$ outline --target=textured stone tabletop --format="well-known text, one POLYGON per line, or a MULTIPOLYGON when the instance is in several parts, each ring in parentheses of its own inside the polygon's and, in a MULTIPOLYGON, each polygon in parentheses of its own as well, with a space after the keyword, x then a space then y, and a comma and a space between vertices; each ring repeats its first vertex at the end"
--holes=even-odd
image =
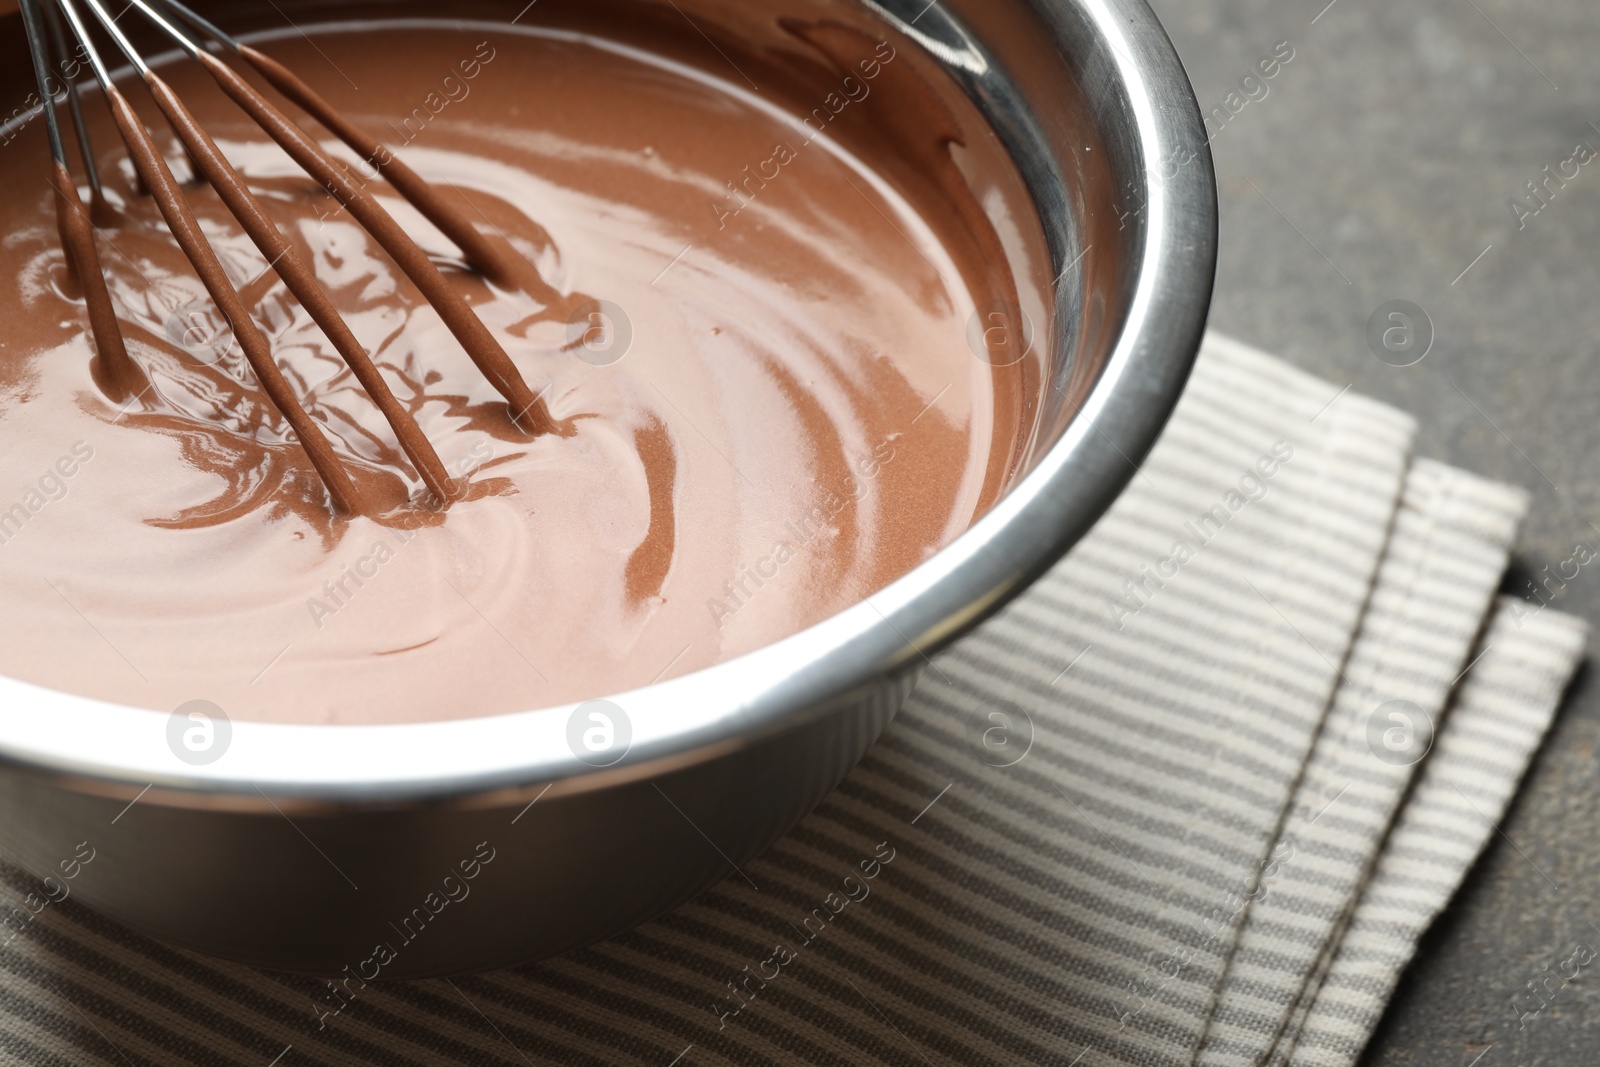
MULTIPOLYGON (((1530 596, 1529 579, 1570 559, 1579 543, 1600 551, 1600 134, 1600 7, 1592 0, 1334 0, 1151 0, 1188 67, 1203 107, 1231 114, 1210 124, 1220 187, 1222 244, 1212 325, 1327 378, 1411 411, 1420 419, 1419 452, 1525 487, 1534 500, 1505 592, 1530 596), (1431 351, 1413 367, 1390 366, 1368 349, 1367 322, 1381 304, 1406 300, 1425 310, 1436 332, 1431 351), (1252 66, 1286 40, 1294 56, 1270 82, 1239 85, 1252 66), (1543 183, 1544 201, 1530 195, 1528 182, 1543 183)), ((1426 939, 1368 1053, 1366 1064, 1498 1067, 1600 1063, 1600 963, 1558 990, 1538 1017, 1516 1019, 1511 999, 1584 944, 1600 950, 1600 690, 1585 668, 1509 816, 1450 909, 1426 939)), ((1583 568, 1552 603, 1600 627, 1600 561, 1583 568)))

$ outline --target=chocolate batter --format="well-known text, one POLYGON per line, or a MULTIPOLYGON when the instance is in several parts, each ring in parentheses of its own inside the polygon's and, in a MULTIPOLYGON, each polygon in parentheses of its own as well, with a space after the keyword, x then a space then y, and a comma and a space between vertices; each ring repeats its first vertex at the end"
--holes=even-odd
MULTIPOLYGON (((295 295, 190 163, 143 89, 127 88, 253 325, 236 335, 152 197, 142 195, 99 94, 86 98, 117 224, 94 234, 131 361, 126 401, 114 400, 61 245, 42 124, 22 114, 0 130, 0 322, 0 658, 0 672, 49 686, 159 710, 204 697, 236 718, 307 722, 399 722, 505 713, 619 692, 709 665, 796 632, 880 589, 958 535, 1005 490, 1025 441, 1038 361, 1001 359, 1009 335, 989 329, 994 307, 1046 322, 1044 254, 1014 174, 991 164, 998 150, 910 48, 830 21, 772 27, 783 49, 686 39, 652 51, 573 29, 392 21, 257 38, 256 43, 480 223, 470 269, 461 247, 396 193, 380 170, 328 136, 319 144, 341 160, 339 199, 303 171, 192 61, 159 70, 286 239, 288 259, 312 273, 387 387, 340 355, 352 345, 295 295), (470 305, 549 414, 530 426, 468 357, 459 310, 470 305), (418 240, 431 262, 410 265, 360 225, 370 200, 418 240), (300 442, 322 439, 351 481, 352 506, 336 508, 300 442), (292 405, 269 403, 255 332, 310 421, 295 431, 292 405), (440 471, 379 407, 385 390, 438 452, 440 471), (427 506, 443 483, 454 505, 427 506)), ((227 177, 202 150, 198 164, 227 196, 227 177)))

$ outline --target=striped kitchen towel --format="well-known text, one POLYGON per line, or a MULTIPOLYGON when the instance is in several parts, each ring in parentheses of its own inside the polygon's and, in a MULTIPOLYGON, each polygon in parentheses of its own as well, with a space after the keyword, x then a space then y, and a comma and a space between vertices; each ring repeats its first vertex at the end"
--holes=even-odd
POLYGON ((1347 1067, 1359 1057, 1418 941, 1455 891, 1460 875, 1491 839, 1513 796, 1518 779, 1543 738, 1588 635, 1583 625, 1568 615, 1532 610, 1519 600, 1500 602, 1444 731, 1352 912, 1346 928, 1271 1059, 1274 1067, 1347 1067))
POLYGON ((1265 1060, 1377 854, 1371 843, 1382 840, 1446 710, 1451 688, 1464 669, 1508 560, 1511 544, 1527 503, 1526 494, 1424 459, 1412 466, 1374 590, 1314 750, 1273 850, 1272 882, 1250 906, 1198 1062, 1209 1067, 1265 1060))
MULTIPOLYGON (((340 1016, 318 1025, 316 980, 261 972, 154 943, 66 900, 0 952, 0 1062, 28 1064, 626 1065, 949 1064, 1165 1065, 1263 1063, 1340 1067, 1354 1062, 1423 931, 1461 881, 1515 790, 1585 644, 1583 625, 1549 610, 1523 620, 1505 603, 1475 649, 1522 507, 1522 494, 1411 456, 1411 419, 1213 335, 1166 434, 1111 512, 1070 556, 1002 614, 934 660, 902 714, 840 789, 738 877, 637 930, 561 958, 497 973, 371 987, 340 1016), (875 875, 839 891, 864 862, 875 875)), ((32 879, 0 866, 0 897, 22 898, 32 879)))

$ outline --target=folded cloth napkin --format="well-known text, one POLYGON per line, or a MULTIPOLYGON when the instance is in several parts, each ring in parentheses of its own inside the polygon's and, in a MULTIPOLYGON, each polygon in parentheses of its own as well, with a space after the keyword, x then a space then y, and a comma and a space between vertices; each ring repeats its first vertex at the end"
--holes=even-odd
POLYGON ((1377 854, 1370 844, 1382 839, 1447 707, 1452 684, 1462 672, 1505 567, 1512 540, 1527 503, 1524 493, 1421 459, 1412 466, 1368 607, 1343 667, 1333 701, 1273 852, 1274 882, 1248 910, 1198 1062, 1209 1067, 1261 1062, 1272 1047, 1377 854))
MULTIPOLYGON (((1247 1064, 1342 1067, 1357 1059, 1415 945, 1488 840, 1549 722, 1586 642, 1583 624, 1549 610, 1534 614, 1493 598, 1525 497, 1410 454, 1414 425, 1404 415, 1212 335, 1173 421, 1121 500, 1069 557, 1002 614, 934 660, 899 719, 833 796, 744 872, 645 927, 560 959, 493 974, 369 987, 346 1011, 318 1026, 317 981, 256 971, 153 943, 67 901, 50 908, 0 952, 0 1055, 25 1064, 640 1064, 1247 1064)), ((34 879, 0 866, 0 894, 21 900, 34 879)))
POLYGON ((1522 773, 1543 737, 1587 639, 1586 626, 1572 617, 1552 612, 1532 613, 1520 600, 1499 602, 1469 677, 1461 686, 1447 724, 1352 911, 1348 925, 1315 982, 1308 985, 1286 1039, 1281 1037, 1271 1062, 1277 1067, 1344 1067, 1358 1058, 1418 941, 1455 891, 1463 872, 1495 833, 1522 773))

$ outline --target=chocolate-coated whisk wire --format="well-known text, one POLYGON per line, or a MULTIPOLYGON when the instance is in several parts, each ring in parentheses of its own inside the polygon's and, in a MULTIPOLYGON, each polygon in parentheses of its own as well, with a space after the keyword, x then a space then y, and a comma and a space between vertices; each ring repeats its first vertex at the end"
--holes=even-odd
MULTIPOLYGON (((460 249, 468 262, 478 271, 505 288, 529 287, 532 294, 551 304, 559 300, 561 295, 548 285, 513 250, 493 244, 460 210, 442 198, 437 190, 376 139, 349 120, 294 73, 275 60, 235 38, 177 0, 153 0, 160 6, 212 41, 248 63, 277 90, 345 143, 460 249)), ((136 5, 145 10, 149 5, 141 0, 136 5)))
MULTIPOLYGON (((452 491, 451 480, 442 462, 415 419, 396 398, 367 353, 294 248, 273 223, 261 203, 170 87, 136 57, 100 0, 84 0, 130 58, 193 161, 199 175, 213 187, 273 269, 328 338, 385 417, 427 487, 442 504, 448 504, 452 491)), ((199 47, 190 40, 187 47, 199 47)))
MULTIPOLYGON (((19 0, 28 47, 36 78, 52 156, 51 177, 59 231, 68 266, 82 291, 95 344, 95 357, 90 370, 106 394, 118 404, 137 394, 145 384, 143 376, 128 355, 95 246, 93 221, 86 211, 68 164, 52 87, 51 50, 38 0, 19 0)), ((98 205, 103 204, 98 187, 98 177, 79 108, 73 107, 74 120, 98 205)), ((69 101, 75 102, 75 84, 68 78, 69 101)), ((58 35, 57 50, 65 54, 58 35)))
MULTIPOLYGON (((240 296, 203 233, 175 178, 136 112, 117 87, 94 44, 73 0, 59 0, 63 12, 101 87, 126 148, 171 231, 230 326, 265 393, 290 424, 328 491, 336 510, 349 515, 362 511, 360 497, 344 466, 320 426, 306 412, 277 365, 266 338, 250 316, 240 296)), ((141 77, 151 84, 154 74, 98 0, 86 0, 92 12, 141 77)))
MULTIPOLYGON (((221 89, 265 131, 300 167, 330 191, 420 290, 478 368, 510 404, 513 417, 534 433, 547 432, 556 428, 541 400, 533 393, 502 346, 427 255, 353 175, 349 168, 322 148, 319 142, 283 113, 246 80, 184 32, 147 0, 129 0, 131 5, 181 47, 209 73, 221 89)), ((279 71, 287 86, 300 86, 308 100, 321 101, 292 74, 270 59, 241 44, 242 53, 277 86, 279 79, 266 72, 279 71)), ((318 114, 319 121, 351 125, 323 101, 328 117, 318 114)), ((423 196, 439 199, 428 184, 417 179, 423 196)), ((486 243, 473 227, 464 226, 479 243, 486 243)))
MULTIPOLYGON (((274 224, 256 196, 177 95, 140 54, 102 0, 53 0, 98 84, 138 175, 232 331, 267 396, 288 421, 328 490, 337 511, 367 511, 323 428, 307 413, 274 360, 271 348, 201 229, 194 212, 140 118, 115 83, 85 21, 86 8, 149 89, 200 176, 209 183, 279 277, 333 345, 384 416, 436 502, 446 507, 458 490, 415 418, 397 399, 300 254, 274 224)), ((416 285, 485 376, 510 403, 512 417, 537 434, 556 427, 499 342, 432 261, 342 163, 213 53, 216 46, 239 56, 363 156, 492 279, 498 272, 535 280, 526 287, 553 306, 562 294, 547 285, 513 250, 493 244, 427 183, 347 120, 284 67, 232 37, 182 4, 131 0, 128 4, 202 66, 231 98, 316 181, 332 193, 416 285)), ((81 277, 93 252, 92 227, 76 224, 83 207, 71 185, 71 205, 60 206, 64 243, 81 277), (70 241, 66 219, 76 227, 70 241)), ((68 78, 68 96, 96 205, 107 218, 115 218, 103 200, 75 82, 68 78)), ((39 0, 23 0, 31 46, 42 87, 48 83, 48 44, 39 0)), ((121 335, 107 298, 91 308, 96 340, 109 331, 121 352, 121 335)), ((51 146, 57 174, 68 176, 64 142, 51 109, 51 146)), ((68 37, 53 9, 49 13, 58 51, 67 54, 68 37)), ((106 283, 95 260, 94 280, 103 291, 106 283)))

